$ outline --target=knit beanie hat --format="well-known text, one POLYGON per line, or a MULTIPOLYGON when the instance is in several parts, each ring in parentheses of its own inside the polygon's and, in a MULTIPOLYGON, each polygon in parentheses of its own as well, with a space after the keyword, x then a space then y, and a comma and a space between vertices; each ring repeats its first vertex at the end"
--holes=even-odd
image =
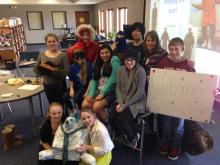
POLYGON ((125 33, 123 31, 119 31, 116 35, 116 39, 115 42, 117 42, 117 51, 120 53, 125 52, 126 48, 126 40, 125 33))
POLYGON ((145 31, 145 27, 143 23, 139 22, 135 22, 132 26, 131 31, 132 32, 136 29, 140 30, 141 34, 142 34, 142 38, 144 38, 145 31))
POLYGON ((125 60, 127 58, 131 58, 135 60, 136 61, 138 61, 138 53, 135 49, 128 47, 126 50, 125 56, 125 60))

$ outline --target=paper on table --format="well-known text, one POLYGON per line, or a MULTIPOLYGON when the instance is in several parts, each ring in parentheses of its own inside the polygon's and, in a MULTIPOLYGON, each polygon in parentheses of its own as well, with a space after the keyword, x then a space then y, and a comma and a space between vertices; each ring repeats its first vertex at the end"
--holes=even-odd
POLYGON ((1 97, 4 98, 10 97, 13 96, 13 93, 4 93, 6 94, 1 94, 1 97))
POLYGON ((4 70, 0 70, 0 75, 3 76, 10 75, 11 74, 10 71, 4 70))
POLYGON ((38 88, 40 86, 38 85, 24 85, 20 87, 17 89, 26 90, 34 90, 38 88))

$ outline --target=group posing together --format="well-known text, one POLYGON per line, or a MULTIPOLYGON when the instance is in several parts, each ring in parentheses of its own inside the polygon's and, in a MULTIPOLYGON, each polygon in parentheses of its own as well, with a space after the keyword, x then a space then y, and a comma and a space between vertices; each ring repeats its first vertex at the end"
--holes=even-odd
MULTIPOLYGON (((155 67, 165 69, 169 69, 193 72, 195 71, 190 62, 183 56, 184 46, 182 39, 178 38, 171 39, 168 46, 169 52, 161 48, 159 38, 156 31, 151 31, 147 32, 144 39, 145 29, 142 23, 137 22, 132 25, 132 37, 133 41, 130 43, 126 43, 125 32, 119 31, 116 35, 116 40, 111 46, 106 44, 99 46, 93 39, 95 34, 93 28, 89 25, 80 25, 77 29, 76 34, 78 37, 78 42, 73 46, 67 50, 67 55, 60 51, 58 37, 54 34, 50 33, 46 35, 45 40, 47 46, 47 50, 41 53, 34 69, 35 72, 43 77, 43 83, 46 95, 50 104, 48 112, 48 116, 42 126, 40 134, 40 150, 48 149, 52 149, 52 144, 55 133, 59 125, 64 122, 63 107, 64 104, 68 106, 70 110, 74 111, 74 108, 69 98, 74 98, 74 101, 80 110, 81 121, 90 129, 90 140, 89 144, 81 144, 77 150, 91 153, 96 159, 96 165, 106 165, 110 164, 112 156, 111 151, 114 147, 106 128, 110 125, 118 134, 122 135, 129 144, 136 147, 140 137, 139 130, 139 126, 137 120, 140 115, 147 112, 146 97, 150 75, 150 68, 155 67), (68 91, 66 84, 66 77, 68 75, 70 82, 68 91), (105 108, 111 107, 109 113, 105 108), (68 92, 68 97, 63 97, 68 92)), ((173 160, 177 159, 181 149, 181 144, 183 132, 183 119, 176 118, 163 115, 159 115, 158 119, 159 129, 159 139, 160 153, 166 155, 169 159, 173 160)), ((40 164, 60 164, 59 160, 48 160, 46 161, 39 161, 40 164)), ((74 162, 70 161, 65 164, 78 164, 78 161, 74 162)))

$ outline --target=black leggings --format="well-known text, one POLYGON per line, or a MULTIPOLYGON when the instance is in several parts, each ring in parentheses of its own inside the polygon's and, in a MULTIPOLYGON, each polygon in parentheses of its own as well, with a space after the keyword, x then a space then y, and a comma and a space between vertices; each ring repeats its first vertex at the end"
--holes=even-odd
POLYGON ((49 104, 53 102, 58 102, 62 105, 66 104, 72 111, 73 107, 73 106, 70 100, 66 98, 64 98, 65 93, 67 93, 67 89, 65 80, 62 80, 60 84, 51 84, 53 85, 48 84, 44 84, 44 88, 46 95, 48 99, 49 104))
MULTIPOLYGON (((53 159, 51 160, 38 160, 38 165, 64 165, 62 161, 63 160, 57 160, 53 159)), ((67 165, 77 165, 80 163, 77 161, 68 161, 64 164, 67 165)))
POLYGON ((133 140, 136 135, 136 134, 138 131, 138 122, 132 115, 129 107, 125 109, 121 112, 120 113, 116 112, 115 107, 114 105, 114 107, 110 112, 110 114, 109 121, 113 129, 115 129, 117 132, 126 134, 129 139, 132 140, 133 140))

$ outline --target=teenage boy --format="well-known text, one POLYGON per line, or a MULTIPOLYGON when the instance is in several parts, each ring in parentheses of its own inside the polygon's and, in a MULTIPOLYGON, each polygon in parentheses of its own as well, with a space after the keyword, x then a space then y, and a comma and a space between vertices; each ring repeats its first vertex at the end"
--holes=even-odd
MULTIPOLYGON (((158 115, 159 136, 160 153, 167 156, 169 159, 174 160, 178 159, 179 155, 181 152, 181 146, 183 134, 184 119, 169 116, 163 115, 158 115)), ((182 39, 180 38, 173 38, 169 43, 168 47, 169 53, 169 55, 162 60, 158 65, 157 67, 159 68, 166 69, 170 69, 174 70, 191 72, 195 72, 195 69, 190 66, 187 60, 183 55, 184 49, 184 43, 182 39)))
POLYGON ((136 22, 132 25, 132 26, 131 30, 133 42, 129 43, 128 42, 128 47, 131 47, 129 48, 136 50, 138 54, 136 55, 138 55, 137 60, 138 58, 138 63, 143 67, 145 66, 145 62, 147 58, 146 55, 146 48, 145 44, 143 40, 145 32, 145 28, 143 24, 144 23, 136 22))

